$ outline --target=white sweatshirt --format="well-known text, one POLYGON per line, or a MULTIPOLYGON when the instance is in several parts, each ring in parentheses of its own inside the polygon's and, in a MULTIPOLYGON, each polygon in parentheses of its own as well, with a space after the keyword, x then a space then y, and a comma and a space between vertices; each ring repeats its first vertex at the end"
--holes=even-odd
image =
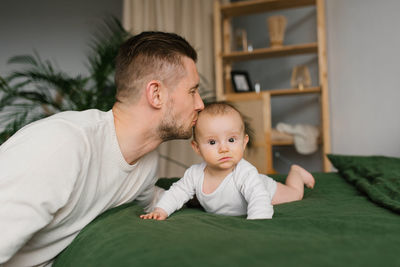
POLYGON ((214 192, 207 194, 203 193, 202 189, 204 180, 204 173, 205 163, 197 164, 192 166, 185 172, 184 177, 174 183, 168 191, 166 191, 156 206, 166 211, 168 216, 181 207, 196 194, 201 205, 207 212, 224 215, 233 216, 238 216, 247 214, 247 219, 270 219, 273 215, 273 207, 271 203, 272 198, 276 190, 276 182, 272 179, 264 175, 259 174, 256 168, 243 158, 237 165, 232 173, 228 174, 214 192))
POLYGON ((88 110, 81 112, 63 112, 24 127, 0 147, 0 264, 6 262, 5 266, 27 266, 51 264, 52 259, 72 242, 81 229, 93 220, 96 216, 109 209, 137 199, 142 204, 151 208, 154 201, 162 190, 154 186, 156 181, 157 155, 153 152, 146 155, 133 165, 129 165, 122 156, 116 136, 112 111, 104 112, 96 110, 88 110))

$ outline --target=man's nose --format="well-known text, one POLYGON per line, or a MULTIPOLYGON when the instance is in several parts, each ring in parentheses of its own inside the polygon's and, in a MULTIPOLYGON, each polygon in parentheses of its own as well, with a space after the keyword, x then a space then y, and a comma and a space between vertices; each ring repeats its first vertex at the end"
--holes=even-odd
POLYGON ((204 109, 204 104, 199 93, 197 93, 196 96, 195 103, 195 107, 196 111, 200 111, 204 109))

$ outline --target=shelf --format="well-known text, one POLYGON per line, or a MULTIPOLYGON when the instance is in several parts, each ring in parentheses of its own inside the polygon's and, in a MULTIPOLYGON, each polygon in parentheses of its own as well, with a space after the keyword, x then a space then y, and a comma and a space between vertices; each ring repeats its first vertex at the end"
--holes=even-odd
POLYGON ((289 56, 294 55, 314 53, 318 52, 318 43, 307 43, 309 44, 304 44, 288 45, 280 47, 272 47, 257 49, 252 50, 254 51, 236 51, 228 53, 222 53, 222 59, 229 62, 236 61, 243 61, 247 60, 267 58, 289 56))
POLYGON ((321 87, 312 87, 310 88, 306 88, 302 90, 296 89, 281 89, 269 90, 263 91, 259 93, 254 92, 242 93, 235 93, 225 94, 225 100, 234 102, 235 101, 245 101, 258 100, 262 99, 264 94, 268 94, 271 96, 297 95, 303 94, 307 94, 320 93, 321 91, 321 87))
MULTIPOLYGON (((271 129, 271 145, 276 146, 289 146, 294 144, 294 140, 293 135, 281 132, 275 129, 271 129)), ((268 145, 264 142, 254 142, 252 145, 255 147, 265 147, 268 145)))
MULTIPOLYGON (((320 104, 320 125, 321 135, 318 141, 321 146, 323 169, 329 171, 331 166, 326 154, 330 153, 330 132, 327 70, 325 18, 325 0, 256 0, 236 1, 228 3, 222 0, 214 0, 214 36, 215 50, 216 94, 217 100, 231 102, 244 114, 252 120, 252 126, 255 132, 255 137, 253 141, 255 152, 247 155, 249 162, 255 165, 261 173, 274 173, 273 162, 273 146, 294 146, 294 139, 292 135, 279 132, 272 128, 273 111, 271 98, 288 96, 292 97, 310 94, 317 96, 320 104), (256 14, 272 15, 275 11, 300 8, 311 7, 315 12, 316 17, 315 26, 318 39, 308 43, 301 43, 296 41, 277 47, 269 47, 267 42, 263 47, 250 51, 233 51, 232 44, 235 17, 242 16, 250 16, 256 14), (257 61, 256 64, 269 63, 264 59, 273 58, 280 58, 284 59, 297 55, 315 55, 318 59, 318 68, 314 71, 318 72, 318 86, 308 88, 301 90, 293 88, 285 89, 264 88, 260 93, 253 92, 237 93, 233 91, 230 74, 235 68, 235 63, 257 61)), ((291 10, 285 16, 297 15, 291 10)))
POLYGON ((266 91, 272 96, 293 95, 303 94, 320 93, 321 91, 321 87, 312 87, 308 88, 304 88, 303 90, 297 89, 292 89, 294 88, 288 89, 282 89, 272 90, 266 91))
POLYGON ((275 129, 271 129, 271 144, 277 146, 282 146, 293 145, 294 143, 294 139, 293 135, 281 132, 275 129))
MULTIPOLYGON (((281 132, 276 129, 271 129, 271 145, 276 146, 290 146, 294 145, 294 139, 293 135, 287 133, 281 132)), ((317 141, 318 141, 319 146, 322 142, 322 140, 320 135, 317 141)))
POLYGON ((252 1, 246 1, 238 2, 222 5, 221 6, 221 12, 224 17, 240 16, 252 14, 278 10, 292 8, 307 6, 314 5, 316 4, 316 0, 254 0, 252 1))
MULTIPOLYGON (((276 129, 271 129, 271 145, 274 146, 290 146, 294 145, 294 139, 293 135, 287 133, 281 132, 276 129)), ((262 143, 258 142, 254 142, 253 145, 255 147, 265 147, 267 146, 265 142, 262 143)), ((318 144, 320 144, 322 143, 321 136, 318 139, 318 144)))

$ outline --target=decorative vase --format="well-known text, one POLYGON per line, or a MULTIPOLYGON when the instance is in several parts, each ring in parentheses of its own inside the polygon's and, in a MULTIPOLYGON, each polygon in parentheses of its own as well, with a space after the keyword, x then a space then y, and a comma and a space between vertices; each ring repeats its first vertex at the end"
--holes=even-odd
POLYGON ((267 23, 269 32, 270 44, 271 47, 278 47, 283 45, 284 36, 286 27, 287 21, 286 17, 282 15, 279 15, 275 16, 271 16, 267 18, 267 23))

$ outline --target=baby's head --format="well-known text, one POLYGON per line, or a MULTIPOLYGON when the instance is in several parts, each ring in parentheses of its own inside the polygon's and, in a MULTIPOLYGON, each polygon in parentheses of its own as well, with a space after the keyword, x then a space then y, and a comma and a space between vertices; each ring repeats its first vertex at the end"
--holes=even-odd
POLYGON ((193 131, 193 137, 192 148, 205 160, 208 165, 219 166, 218 168, 233 167, 239 162, 243 155, 249 138, 245 131, 245 126, 243 117, 237 109, 226 103, 219 102, 217 103, 208 104, 199 114, 198 119, 193 131))

